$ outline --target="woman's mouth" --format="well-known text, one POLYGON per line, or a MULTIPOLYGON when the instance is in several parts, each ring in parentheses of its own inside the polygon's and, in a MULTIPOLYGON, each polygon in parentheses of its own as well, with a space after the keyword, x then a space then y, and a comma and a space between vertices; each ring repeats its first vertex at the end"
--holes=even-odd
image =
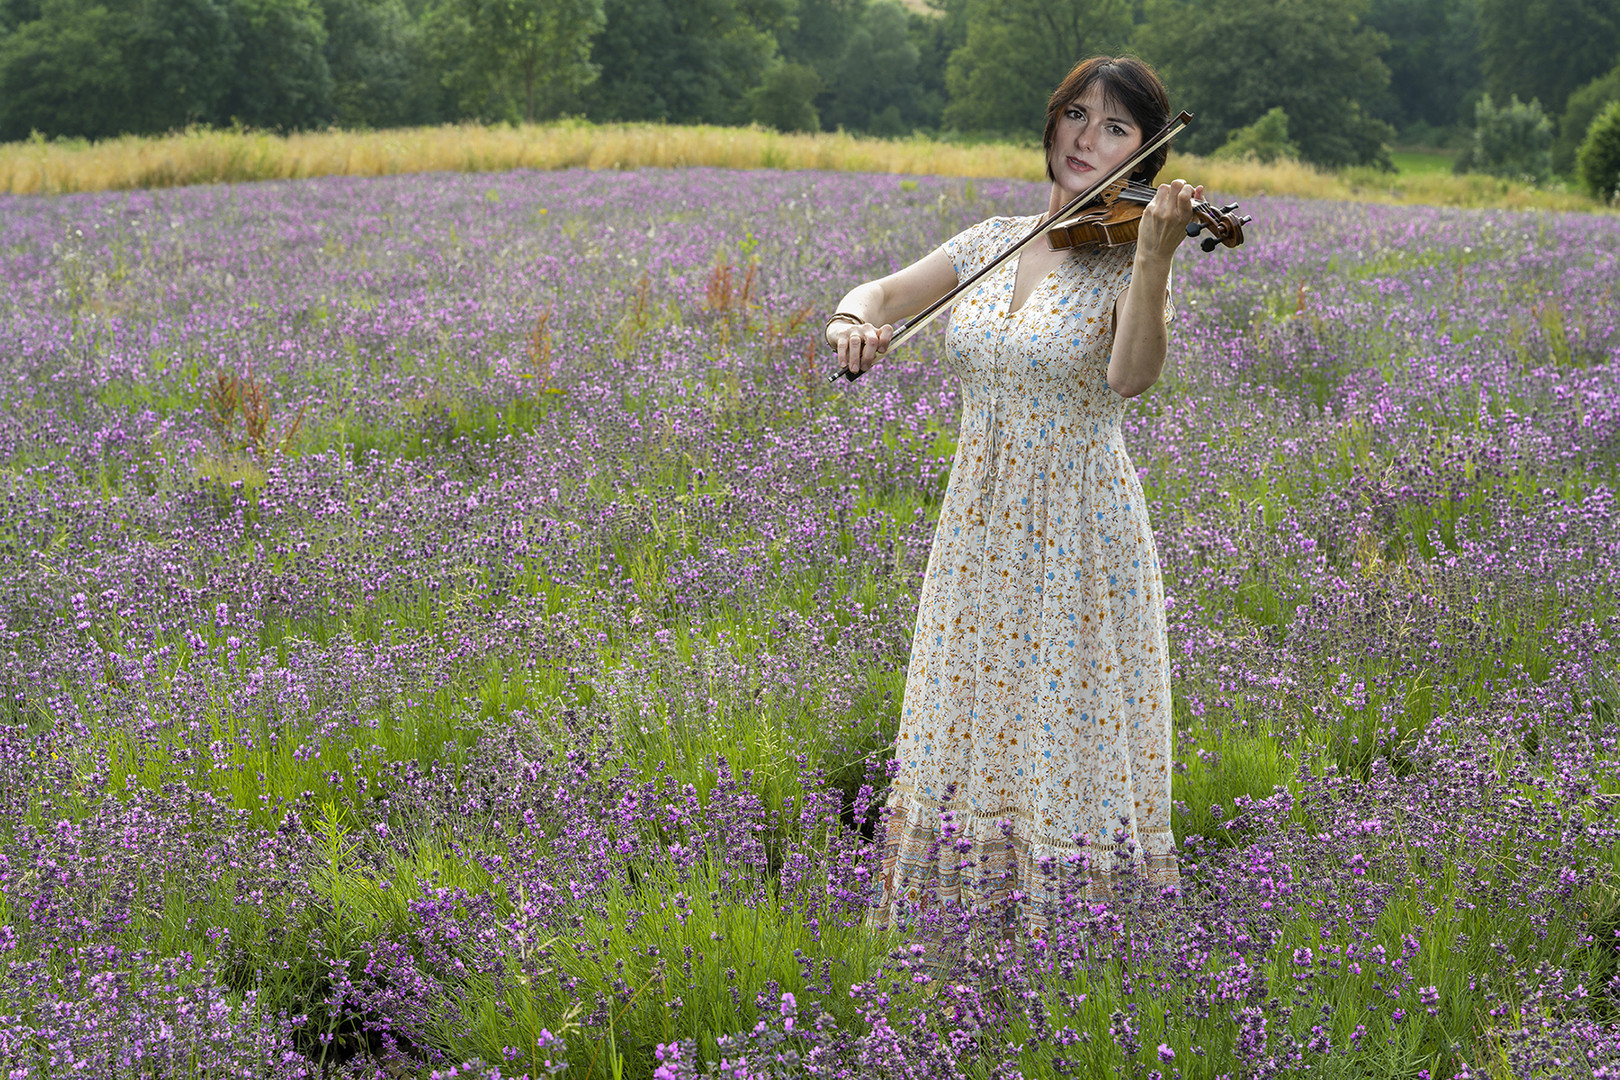
POLYGON ((1066 159, 1068 166, 1072 171, 1083 173, 1094 171, 1093 167, 1081 159, 1069 155, 1066 159))

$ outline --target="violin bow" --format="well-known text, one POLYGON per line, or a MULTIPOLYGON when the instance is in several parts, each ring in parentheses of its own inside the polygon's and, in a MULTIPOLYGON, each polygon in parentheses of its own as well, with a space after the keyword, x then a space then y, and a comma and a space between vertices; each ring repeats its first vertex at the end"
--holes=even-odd
MULTIPOLYGON (((1053 223, 1073 214, 1100 198, 1133 171, 1140 163, 1170 140, 1190 123, 1193 114, 1183 111, 1127 159, 1121 163, 1089 190, 1078 195, 1052 216, 1041 218, 1030 232, 969 277, 909 320, 904 321, 885 350, 886 355, 911 339, 951 305, 963 293, 987 274, 1043 236, 1053 223)), ((852 382, 864 373, 841 367, 828 378, 829 383, 843 377, 852 382)))

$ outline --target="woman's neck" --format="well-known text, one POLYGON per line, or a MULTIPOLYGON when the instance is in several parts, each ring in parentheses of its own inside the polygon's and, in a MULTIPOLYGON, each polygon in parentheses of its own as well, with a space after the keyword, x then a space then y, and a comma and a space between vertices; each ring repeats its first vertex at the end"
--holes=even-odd
POLYGON ((1072 198, 1060 185, 1053 183, 1050 188, 1049 205, 1043 216, 1043 220, 1048 220, 1055 216, 1072 198))

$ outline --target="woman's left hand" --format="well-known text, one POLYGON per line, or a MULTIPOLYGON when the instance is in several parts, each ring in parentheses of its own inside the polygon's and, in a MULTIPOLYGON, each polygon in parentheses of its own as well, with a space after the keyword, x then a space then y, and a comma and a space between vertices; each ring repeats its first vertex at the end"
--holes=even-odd
POLYGON ((1194 217, 1193 202, 1203 200, 1203 185, 1193 186, 1178 178, 1160 186, 1146 207, 1138 226, 1137 249, 1139 253, 1170 258, 1179 244, 1186 238, 1186 227, 1194 217))

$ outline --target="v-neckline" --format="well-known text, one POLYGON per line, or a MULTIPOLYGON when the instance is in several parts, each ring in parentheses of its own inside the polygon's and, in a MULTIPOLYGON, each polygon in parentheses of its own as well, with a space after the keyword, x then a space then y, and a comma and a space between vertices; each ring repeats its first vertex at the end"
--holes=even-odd
POLYGON ((1035 283, 1016 310, 1012 309, 1012 303, 1016 296, 1018 277, 1025 252, 1020 252, 1012 261, 1012 289, 1008 296, 1005 318, 1009 320, 1016 318, 1030 303, 1050 278, 1067 264, 1069 252, 1064 252, 1050 270, 1035 283))

